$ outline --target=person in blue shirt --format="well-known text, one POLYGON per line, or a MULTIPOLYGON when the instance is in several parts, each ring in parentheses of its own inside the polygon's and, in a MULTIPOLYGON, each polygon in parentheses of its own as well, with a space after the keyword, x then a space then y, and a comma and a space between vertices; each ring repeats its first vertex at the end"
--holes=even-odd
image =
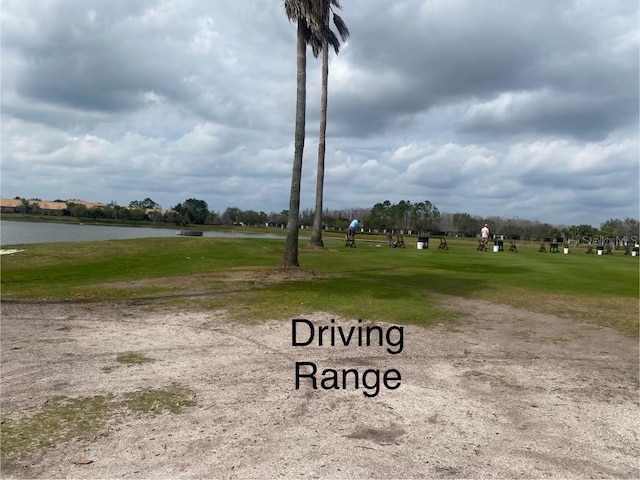
POLYGON ((354 236, 357 231, 359 224, 358 219, 354 219, 350 224, 348 228, 348 235, 353 236, 354 236))

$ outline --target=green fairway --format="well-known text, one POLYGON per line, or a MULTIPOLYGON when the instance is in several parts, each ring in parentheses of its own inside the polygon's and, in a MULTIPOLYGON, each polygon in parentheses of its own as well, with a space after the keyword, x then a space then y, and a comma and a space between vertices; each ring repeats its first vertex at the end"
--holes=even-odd
POLYGON ((246 320, 290 317, 320 310, 355 318, 427 324, 455 319, 455 312, 442 306, 446 298, 457 297, 482 299, 612 326, 629 334, 638 334, 638 257, 624 256, 621 251, 608 256, 587 255, 580 249, 569 255, 537 253, 537 245, 519 245, 519 252, 478 252, 473 241, 451 241, 449 250, 418 250, 408 240, 406 249, 389 249, 383 240, 358 238, 358 248, 345 248, 340 240, 328 240, 326 249, 307 250, 301 241, 299 273, 279 271, 284 242, 280 240, 196 238, 167 238, 28 245, 23 252, 2 257, 2 299, 16 301, 70 300, 77 301, 129 301, 160 302, 180 306, 229 310, 236 318, 246 320))

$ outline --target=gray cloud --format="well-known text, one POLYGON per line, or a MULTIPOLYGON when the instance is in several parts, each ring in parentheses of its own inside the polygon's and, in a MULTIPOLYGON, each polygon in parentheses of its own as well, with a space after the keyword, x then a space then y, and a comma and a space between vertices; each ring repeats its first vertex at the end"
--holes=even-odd
MULTIPOLYGON (((596 8, 579 1, 493 2, 483 1, 401 0, 383 7, 368 0, 353 0, 344 4, 343 16, 352 34, 338 57, 332 55, 329 85, 329 118, 325 205, 329 208, 369 207, 382 200, 430 200, 443 210, 538 219, 551 222, 596 224, 612 217, 638 216, 638 42, 638 4, 622 0, 601 1, 596 8)), ((2 194, 45 198, 82 197, 92 200, 126 202, 149 196, 167 208, 189 197, 204 198, 212 208, 236 207, 277 212, 287 208, 293 146, 295 87, 295 27, 286 20, 280 4, 147 0, 51 0, 47 2, 4 0, 2 8, 2 194)), ((302 209, 313 206, 320 84, 319 62, 309 54, 307 138, 303 174, 302 209)))

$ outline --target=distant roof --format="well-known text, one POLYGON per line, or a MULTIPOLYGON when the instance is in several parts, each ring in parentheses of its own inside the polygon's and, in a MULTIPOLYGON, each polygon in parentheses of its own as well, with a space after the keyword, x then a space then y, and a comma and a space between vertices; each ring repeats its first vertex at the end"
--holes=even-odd
POLYGON ((84 200, 76 199, 69 199, 68 198, 67 203, 72 203, 80 205, 83 205, 89 208, 94 207, 99 207, 103 208, 107 206, 106 204, 101 203, 89 202, 84 200))
MULTIPOLYGON (((27 200, 27 203, 36 205, 40 208, 46 210, 63 210, 67 208, 67 204, 64 202, 59 202, 36 200, 27 200)), ((16 208, 22 206, 22 199, 18 199, 0 198, 0 206, 6 208, 16 208)))
POLYGON ((64 202, 41 201, 32 201, 31 203, 38 205, 41 209, 50 210, 63 210, 67 208, 67 204, 64 202))
POLYGON ((22 206, 22 201, 18 199, 17 199, 0 198, 0 206, 2 207, 11 208, 15 208, 21 206, 22 206))

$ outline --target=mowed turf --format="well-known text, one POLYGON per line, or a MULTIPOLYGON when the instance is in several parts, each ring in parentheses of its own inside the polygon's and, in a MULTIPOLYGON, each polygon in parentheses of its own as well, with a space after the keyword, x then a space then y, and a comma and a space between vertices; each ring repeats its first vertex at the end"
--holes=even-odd
POLYGON ((481 299, 613 327, 632 335, 638 335, 639 257, 624 256, 620 251, 605 256, 589 255, 577 248, 569 255, 537 252, 538 244, 518 245, 518 252, 480 252, 473 241, 449 241, 450 250, 437 250, 437 243, 427 250, 415 249, 415 240, 407 240, 407 249, 390 249, 382 238, 358 237, 358 248, 345 248, 342 239, 325 239, 326 249, 305 249, 306 241, 301 241, 299 254, 301 269, 293 272, 279 271, 285 240, 203 238, 165 238, 29 245, 24 252, 2 256, 2 301, 154 301, 178 306, 228 310, 240 321, 292 317, 319 310, 352 318, 425 324, 455 320, 455 310, 445 307, 449 300, 458 297, 481 299))

